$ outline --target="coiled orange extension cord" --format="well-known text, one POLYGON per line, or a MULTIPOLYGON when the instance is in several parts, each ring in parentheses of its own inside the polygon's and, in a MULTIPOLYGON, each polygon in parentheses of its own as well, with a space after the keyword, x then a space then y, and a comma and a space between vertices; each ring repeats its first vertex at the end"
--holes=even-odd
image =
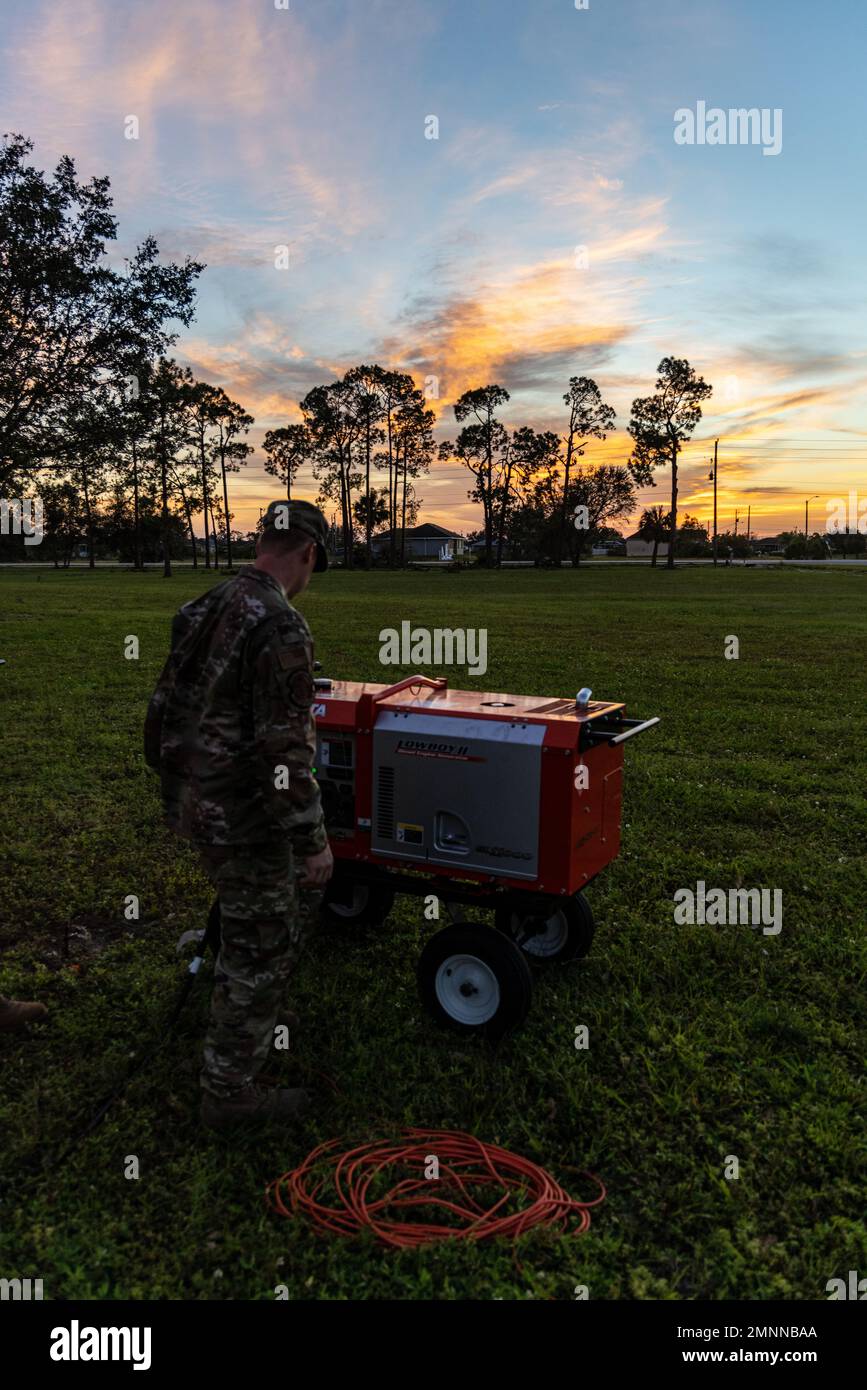
POLYGON ((461 1132, 409 1128, 397 1139, 372 1142, 338 1153, 339 1140, 331 1140, 316 1147, 296 1169, 272 1181, 265 1190, 269 1207, 284 1216, 305 1214, 317 1232, 350 1236, 369 1228, 381 1244, 396 1248, 411 1248, 438 1241, 456 1239, 478 1241, 498 1237, 515 1239, 535 1226, 559 1227, 566 1232, 571 1215, 579 1218, 571 1234, 579 1235, 590 1227, 590 1209, 605 1200, 606 1188, 594 1174, 586 1174, 597 1186, 600 1194, 586 1203, 572 1198, 545 1170, 525 1158, 461 1132), (453 1219, 447 1224, 403 1220, 387 1213, 434 1206, 453 1219), (410 1170, 382 1195, 373 1196, 370 1189, 387 1169, 410 1170), (493 1185, 501 1194, 488 1206, 482 1206, 472 1191, 493 1185), (339 1204, 327 1205, 321 1198, 329 1178, 339 1204), (439 1161, 439 1179, 424 1176, 432 1155, 439 1161), (529 1200, 520 1210, 501 1214, 504 1207, 523 1197, 529 1200))

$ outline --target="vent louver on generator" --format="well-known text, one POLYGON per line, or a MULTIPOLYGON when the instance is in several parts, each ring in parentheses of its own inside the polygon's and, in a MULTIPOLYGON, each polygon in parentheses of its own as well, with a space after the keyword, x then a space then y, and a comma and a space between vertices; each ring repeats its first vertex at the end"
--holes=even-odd
POLYGON ((377 800, 377 835, 382 838, 394 840, 395 784, 395 769, 391 766, 380 765, 378 769, 377 800))

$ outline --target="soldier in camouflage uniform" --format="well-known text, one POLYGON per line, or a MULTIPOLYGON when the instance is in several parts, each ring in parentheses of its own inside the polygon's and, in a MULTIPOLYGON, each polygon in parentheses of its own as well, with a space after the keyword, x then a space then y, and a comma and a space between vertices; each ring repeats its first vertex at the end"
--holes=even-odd
POLYGON ((305 501, 269 504, 254 563, 181 608, 173 621, 172 650, 149 706, 144 734, 147 763, 160 773, 166 821, 177 834, 193 842, 220 898, 221 939, 201 1076, 203 1121, 214 1128, 249 1118, 295 1115, 308 1100, 305 1091, 270 1089, 255 1080, 268 1059, 287 984, 333 868, 313 766, 315 743, 312 637, 304 617, 288 602, 306 588, 312 573, 327 569, 327 524, 320 510, 305 501))

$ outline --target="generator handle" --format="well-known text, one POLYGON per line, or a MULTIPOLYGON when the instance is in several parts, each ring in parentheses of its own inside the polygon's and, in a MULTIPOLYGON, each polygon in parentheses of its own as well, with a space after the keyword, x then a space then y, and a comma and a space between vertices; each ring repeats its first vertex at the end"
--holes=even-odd
POLYGON ((423 685, 438 690, 446 689, 448 682, 447 678, 431 678, 420 674, 407 677, 375 694, 371 699, 374 704, 387 698, 405 689, 418 685, 423 685))
POLYGON ((660 722, 660 717, 655 717, 639 723, 633 727, 613 737, 608 740, 608 746, 615 746, 624 742, 638 734, 646 731, 660 722))

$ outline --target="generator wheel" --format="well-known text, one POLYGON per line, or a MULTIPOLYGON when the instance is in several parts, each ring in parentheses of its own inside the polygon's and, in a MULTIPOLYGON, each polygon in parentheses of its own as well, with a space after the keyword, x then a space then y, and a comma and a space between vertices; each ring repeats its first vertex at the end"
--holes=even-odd
POLYGON ((326 926, 343 928, 377 926, 387 918, 393 907, 395 892, 385 885, 365 883, 346 874, 335 873, 325 891, 320 911, 320 919, 326 926))
POLYGON ((532 963, 561 963, 585 957, 589 951, 596 930, 592 911, 584 895, 579 892, 568 898, 539 902, 534 912, 532 904, 516 910, 515 901, 497 908, 496 927, 517 943, 532 963))
POLYGON ((526 960, 514 942, 485 926, 466 923, 457 923, 440 930, 426 945, 419 960, 417 973, 420 996, 425 1010, 439 1023, 457 1032, 481 1034, 493 1040, 499 1039, 520 1025, 529 1011, 532 993, 532 980, 526 960))

